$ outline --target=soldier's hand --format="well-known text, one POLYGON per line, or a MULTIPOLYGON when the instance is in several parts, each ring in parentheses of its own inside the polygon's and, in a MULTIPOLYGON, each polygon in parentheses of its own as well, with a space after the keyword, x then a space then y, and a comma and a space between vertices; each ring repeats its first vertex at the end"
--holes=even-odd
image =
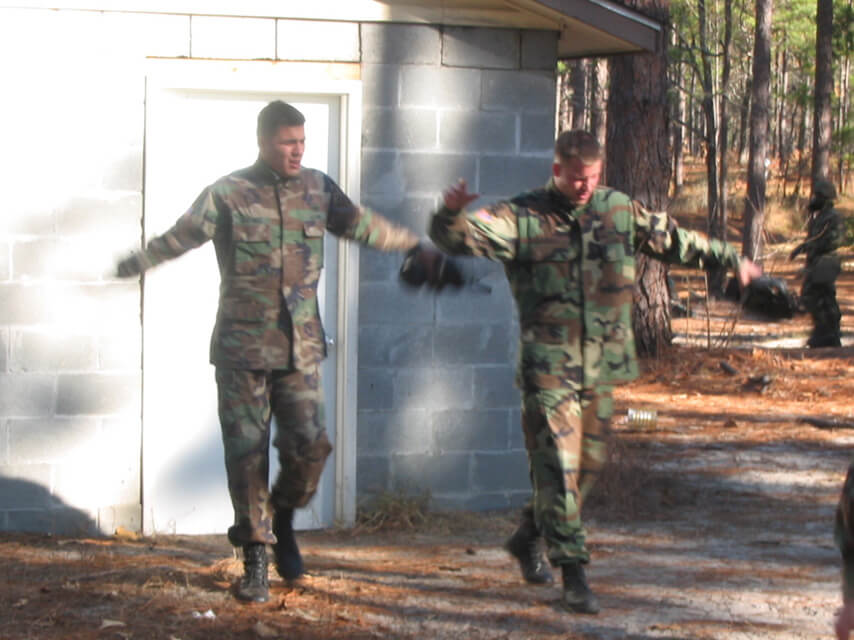
POLYGON ((138 275, 143 270, 138 257, 137 254, 133 253, 119 261, 116 266, 115 275, 121 278, 128 278, 138 275))
POLYGON ((803 244, 799 245, 790 253, 789 258, 790 261, 794 260, 803 250, 804 249, 803 244))
POLYGON ((763 272, 761 267, 748 258, 742 258, 739 264, 738 275, 739 281, 742 287, 746 287, 753 280, 761 276, 763 272))
POLYGON ((444 206, 451 211, 459 211, 478 198, 480 194, 475 194, 468 192, 466 180, 461 179, 455 184, 450 186, 443 194, 444 206))
POLYGON ((464 279, 460 270, 454 262, 446 256, 435 249, 420 244, 407 252, 399 272, 400 278, 404 283, 413 287, 419 287, 425 285, 440 291, 444 286, 449 285, 459 287, 463 285, 464 279))

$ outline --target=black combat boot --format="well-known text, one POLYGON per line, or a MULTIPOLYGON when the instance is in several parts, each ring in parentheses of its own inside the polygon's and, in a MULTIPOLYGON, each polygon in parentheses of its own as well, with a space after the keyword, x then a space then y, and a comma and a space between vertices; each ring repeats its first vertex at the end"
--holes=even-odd
POLYGON ((540 537, 532 516, 523 511, 522 521, 516 531, 505 543, 504 548, 518 561, 523 578, 530 584, 543 584, 553 582, 553 577, 549 567, 539 547, 539 541, 540 537))
POLYGON ((278 509, 275 514, 273 520, 273 532, 277 540, 273 547, 275 562, 278 573, 284 580, 295 580, 304 574, 303 561, 295 538, 292 523, 294 514, 293 509, 278 509))
POLYGON ((251 602, 263 603, 269 601, 268 560, 265 545, 261 543, 251 543, 243 547, 244 561, 244 574, 238 586, 236 594, 239 599, 251 602))
POLYGON ((563 603, 566 608, 575 613, 597 614, 600 609, 597 599, 587 584, 583 566, 579 561, 561 565, 563 582, 563 603))

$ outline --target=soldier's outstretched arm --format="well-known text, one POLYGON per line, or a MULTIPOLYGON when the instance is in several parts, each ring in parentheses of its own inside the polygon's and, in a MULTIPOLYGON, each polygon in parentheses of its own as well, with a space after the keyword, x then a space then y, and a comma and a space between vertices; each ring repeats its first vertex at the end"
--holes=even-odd
POLYGON ((633 212, 636 230, 635 243, 637 250, 668 263, 706 269, 718 267, 731 269, 744 287, 762 274, 762 269, 750 259, 740 256, 736 248, 729 243, 708 237, 703 234, 679 228, 675 220, 665 212, 650 212, 637 202, 633 202, 633 212))
POLYGON ((144 249, 133 252, 118 262, 115 273, 119 277, 133 277, 165 261, 175 258, 213 238, 216 232, 218 215, 217 198, 212 188, 209 187, 202 192, 190 208, 176 222, 171 229, 149 241, 144 249))
POLYGON ((429 236, 442 251, 452 255, 479 256, 498 261, 512 260, 517 252, 519 234, 516 212, 512 203, 504 202, 472 211, 468 211, 464 208, 480 196, 468 192, 466 182, 461 179, 444 192, 442 206, 432 215, 428 229, 429 236))

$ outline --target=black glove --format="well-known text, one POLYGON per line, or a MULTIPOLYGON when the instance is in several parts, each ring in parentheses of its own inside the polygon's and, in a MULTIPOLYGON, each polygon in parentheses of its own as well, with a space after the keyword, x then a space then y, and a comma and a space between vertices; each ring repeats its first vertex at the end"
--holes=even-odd
POLYGON ((400 278, 406 285, 417 288, 425 285, 437 291, 448 285, 460 288, 464 283, 464 278, 461 270, 455 262, 443 254, 433 249, 427 248, 419 244, 408 251, 405 255, 399 273, 400 278))
POLYGON ((137 253, 133 253, 118 262, 115 273, 119 278, 129 278, 140 274, 144 270, 137 253))

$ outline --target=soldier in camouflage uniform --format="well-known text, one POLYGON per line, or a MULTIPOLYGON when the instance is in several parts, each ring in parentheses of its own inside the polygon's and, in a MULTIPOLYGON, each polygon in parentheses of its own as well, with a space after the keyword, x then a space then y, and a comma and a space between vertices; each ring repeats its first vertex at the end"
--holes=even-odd
POLYGON ((681 229, 664 213, 651 213, 622 193, 599 185, 603 151, 594 136, 580 130, 561 133, 556 142, 552 178, 546 186, 472 212, 463 209, 478 196, 469 192, 463 181, 445 191, 443 205, 431 219, 429 234, 439 248, 448 254, 485 257, 502 262, 519 312, 520 340, 517 382, 522 394, 522 420, 534 497, 522 514, 522 522, 505 547, 518 561, 524 578, 533 584, 552 581, 551 573, 538 548, 539 539, 544 537, 551 565, 562 568, 565 607, 574 612, 597 613, 598 604, 587 583, 582 566, 590 560, 581 515, 582 504, 607 459, 605 438, 613 411, 612 386, 637 377, 638 369, 631 324, 631 304, 635 273, 634 255, 638 250, 670 263, 701 267, 726 266, 736 270, 745 285, 762 270, 748 260, 740 260, 734 247, 681 229))
POLYGON ((841 262, 835 251, 842 245, 845 232, 843 218, 833 206, 836 195, 835 187, 827 180, 820 179, 815 182, 812 197, 808 205, 809 213, 807 228, 807 239, 796 247, 790 255, 790 261, 801 253, 806 253, 806 270, 800 298, 804 308, 812 315, 813 331, 807 343, 809 348, 841 346, 840 320, 841 314, 836 298, 835 282, 841 270, 841 262))
POLYGON ((236 518, 227 535, 233 545, 243 547, 245 571, 236 594, 242 599, 261 602, 268 600, 266 544, 272 544, 278 573, 285 579, 299 578, 304 568, 292 527, 293 509, 305 506, 313 496, 331 446, 325 431, 319 366, 327 351, 319 314, 317 286, 323 264, 324 231, 385 251, 412 251, 429 275, 441 259, 439 252, 418 249, 420 240, 411 232, 388 221, 374 211, 356 206, 327 174, 301 166, 305 145, 304 116, 292 106, 277 100, 263 108, 258 117, 259 158, 253 166, 233 172, 207 187, 173 227, 118 264, 118 275, 128 278, 213 240, 221 277, 219 307, 210 347, 210 361, 215 367, 220 417, 229 490, 236 518), (270 491, 268 484, 270 426, 273 415, 279 425, 274 440, 282 470, 270 491))
POLYGON ((849 640, 849 633, 854 630, 854 460, 849 465, 846 478, 839 499, 836 512, 834 536, 842 557, 842 585, 843 607, 837 618, 836 625, 836 632, 839 640, 849 640))

